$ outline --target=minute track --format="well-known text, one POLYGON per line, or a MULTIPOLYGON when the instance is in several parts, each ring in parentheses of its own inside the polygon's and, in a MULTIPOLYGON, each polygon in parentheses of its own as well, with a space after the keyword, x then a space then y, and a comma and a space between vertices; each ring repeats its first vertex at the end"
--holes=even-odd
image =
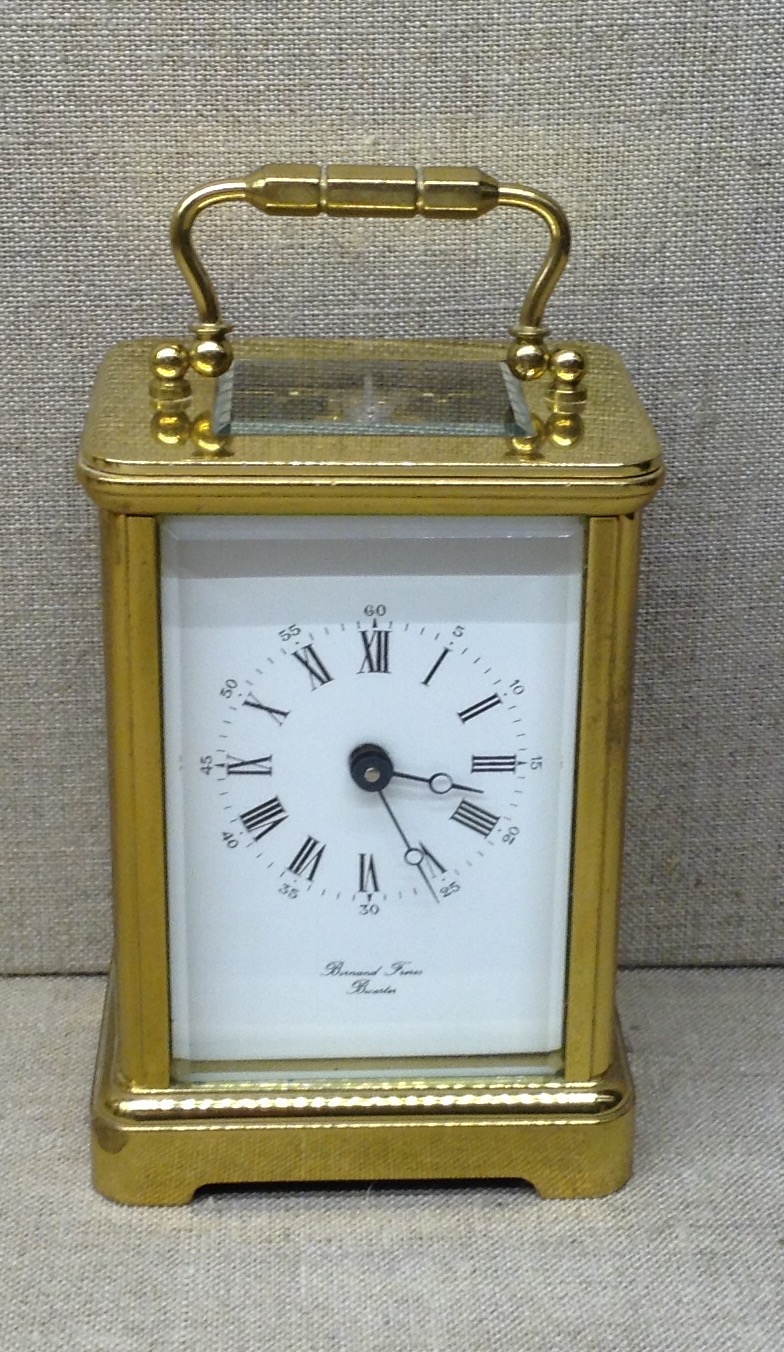
MULTIPOLYGON (((447 896, 461 906, 459 871, 481 860, 481 848, 504 810, 520 813, 520 800, 511 797, 514 758, 491 747, 487 754, 476 751, 475 728, 510 733, 509 674, 494 676, 486 654, 466 639, 456 645, 449 625, 407 625, 390 619, 379 625, 369 621, 315 627, 289 619, 292 638, 255 653, 254 670, 265 675, 230 712, 228 741, 236 750, 220 754, 221 777, 230 794, 222 800, 258 847, 261 863, 280 870, 291 882, 318 883, 318 891, 301 887, 297 905, 311 905, 320 895, 379 901, 384 916, 397 896, 427 895, 440 902, 447 896), (394 762, 380 743, 355 744, 355 750, 381 751, 381 763, 370 761, 362 769, 378 775, 374 783, 359 781, 357 764, 341 782, 356 780, 363 799, 382 789, 385 826, 353 831, 351 802, 342 807, 339 765, 347 762, 336 747, 337 727, 389 727, 397 756, 394 762), (265 781, 277 791, 278 808, 268 794, 251 798, 242 791, 265 781), (486 797, 492 780, 493 811, 470 812, 486 797), (265 747, 244 749, 237 739, 255 740, 263 728, 265 747), (477 667, 484 673, 485 691, 475 685, 477 667), (395 851, 392 826, 402 849, 395 851), (360 871, 360 853, 369 860, 360 871)), ((238 681, 243 670, 233 661, 238 681)))

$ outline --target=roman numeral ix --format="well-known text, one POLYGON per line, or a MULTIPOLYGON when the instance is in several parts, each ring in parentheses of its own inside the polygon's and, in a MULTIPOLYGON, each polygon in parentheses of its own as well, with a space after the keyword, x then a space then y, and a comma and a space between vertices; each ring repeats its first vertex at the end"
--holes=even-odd
POLYGON ((253 759, 244 760, 227 753, 225 769, 227 774, 246 775, 272 775, 272 756, 268 755, 253 759))

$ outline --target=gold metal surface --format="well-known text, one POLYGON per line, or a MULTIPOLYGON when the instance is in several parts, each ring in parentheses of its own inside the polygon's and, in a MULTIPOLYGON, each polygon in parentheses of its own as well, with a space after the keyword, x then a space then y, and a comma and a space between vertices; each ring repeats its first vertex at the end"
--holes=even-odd
POLYGON ((615 963, 640 514, 663 480, 657 437, 617 355, 593 343, 543 350, 543 309, 567 259, 569 227, 551 200, 469 170, 269 165, 246 179, 214 184, 185 198, 173 225, 174 247, 200 309, 196 345, 148 340, 120 344, 101 365, 80 456, 78 476, 102 510, 116 945, 93 1099, 93 1151, 95 1184, 108 1198, 140 1204, 183 1203, 207 1183, 437 1178, 524 1178, 546 1197, 600 1196, 623 1185, 631 1169, 633 1091, 614 1017, 615 963), (275 1074, 261 1063, 235 1068, 188 1066, 171 1062, 161 688, 158 519, 163 514, 575 515, 587 523, 569 932, 563 1046, 533 1063, 489 1057, 436 1065, 425 1060, 331 1071, 296 1063, 275 1074), (256 340, 236 344, 237 359, 260 364, 395 361, 453 363, 459 385, 461 363, 517 361, 533 431, 513 435, 355 434, 317 432, 232 434, 216 410, 223 386, 212 378, 233 360, 212 284, 191 244, 191 227, 207 205, 244 200, 271 214, 372 214, 471 217, 503 204, 535 211, 551 230, 549 253, 526 298, 511 354, 495 343, 256 340))
POLYGON ((112 809, 112 845, 115 951, 118 997, 118 1061, 127 1084, 168 1084, 170 1072, 167 924, 163 794, 157 524, 153 519, 102 514, 102 528, 107 709, 112 809))
POLYGON ((547 195, 521 185, 501 184, 490 175, 473 168, 426 167, 420 171, 408 166, 330 165, 324 170, 312 163, 267 164, 244 179, 231 179, 207 184, 188 194, 179 204, 170 223, 173 253, 195 300, 198 316, 195 332, 197 340, 190 357, 194 370, 209 377, 221 374, 230 366, 234 354, 226 338, 231 326, 224 322, 214 287, 193 242, 192 232, 196 219, 207 208, 229 202, 245 202, 270 215, 311 215, 319 214, 380 217, 408 217, 417 214, 445 220, 474 219, 501 205, 534 213, 547 227, 550 237, 547 254, 524 299, 508 357, 511 369, 523 379, 531 379, 545 371, 543 313, 567 262, 570 245, 570 228, 563 209, 547 195), (537 362, 521 357, 521 348, 537 350, 537 362))
POLYGON ((617 929, 623 825, 640 527, 640 515, 589 520, 587 545, 577 757, 565 1043, 565 1079, 590 1079, 605 1072, 610 1060, 616 962, 617 929))
MULTIPOLYGON (((138 1202, 184 1201, 202 1183, 239 1180, 393 1177, 507 1176, 528 1178, 546 1196, 598 1195, 620 1185, 628 1175, 631 1141, 630 1084, 626 1070, 608 1070, 613 1023, 614 961, 638 519, 600 518, 589 521, 578 748, 578 771, 563 1073, 527 1078, 489 1064, 485 1077, 410 1070, 382 1083, 296 1081, 296 1089, 249 1084, 176 1087, 170 1066, 156 520, 104 514, 115 878, 117 995, 111 1001, 112 1034, 105 1050, 95 1109, 96 1182, 109 1197, 138 1202), (336 1132, 337 1119, 352 1135, 336 1132)), ((472 499, 476 512, 496 511, 491 493, 472 499)), ((432 510, 428 497, 411 497, 408 510, 432 510)))
MULTIPOLYGON (((149 362, 157 343, 139 340, 113 348, 99 371, 77 468, 83 484, 98 504, 117 512, 148 514, 172 512, 255 513, 368 513, 405 514, 422 511, 425 495, 432 513, 475 514, 480 493, 487 513, 617 515, 636 511, 652 498, 663 477, 660 449, 650 421, 617 354, 599 345, 581 344, 591 366, 590 386, 570 435, 558 436, 558 422, 542 438, 522 447, 508 436, 486 436, 240 435, 216 440, 216 457, 211 460, 203 434, 198 446, 190 436, 160 441, 151 416, 149 362)), ((418 342, 346 340, 253 340, 236 345, 239 358, 261 362, 285 357, 306 363, 325 357, 350 360, 395 359, 460 362, 503 361, 503 347, 492 343, 418 342)), ((217 391, 214 382, 192 376, 192 398, 167 403, 156 385, 156 409, 178 409, 192 420, 212 414, 217 391)), ((533 418, 545 429, 554 412, 546 379, 525 388, 533 418)))
POLYGON ((546 1198, 599 1197, 621 1188, 631 1173, 634 1106, 633 1091, 620 1037, 616 1038, 614 1063, 604 1076, 581 1085, 560 1082, 517 1084, 512 1103, 501 1092, 467 1091, 461 1095, 420 1087, 378 1107, 354 1102, 344 1091, 339 1102, 289 1101, 266 1103, 258 1092, 219 1094, 214 1089, 156 1096, 129 1093, 116 1059, 115 998, 110 981, 93 1094, 93 1176, 96 1189, 114 1201, 144 1205, 187 1204, 197 1188, 210 1184, 455 1178, 525 1180, 546 1198))

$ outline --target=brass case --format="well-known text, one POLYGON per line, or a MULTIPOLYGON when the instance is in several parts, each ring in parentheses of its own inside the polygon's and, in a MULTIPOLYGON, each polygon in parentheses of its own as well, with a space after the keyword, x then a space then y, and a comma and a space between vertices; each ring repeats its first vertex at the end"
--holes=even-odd
MULTIPOLYGON (((193 375, 191 387, 149 384, 154 341, 124 343, 109 353, 98 377, 79 462, 79 478, 102 511, 116 943, 93 1096, 93 1153, 95 1186, 106 1196, 125 1203, 182 1204, 203 1184, 277 1181, 450 1178, 523 1178, 546 1197, 599 1196, 619 1188, 630 1174, 634 1093, 614 1015, 617 928, 640 515, 664 477, 658 442, 621 361, 609 349, 581 343, 587 364, 586 392, 567 409, 544 380, 526 388, 538 436, 526 446, 502 436, 216 436, 213 432, 216 382, 193 375), (587 536, 563 1065, 531 1079, 508 1074, 429 1076, 425 1065, 385 1081, 346 1077, 330 1082, 177 1085, 170 1056, 159 602, 158 517, 172 513, 578 515, 587 520, 587 536)), ((258 341, 236 344, 236 358, 384 357, 447 361, 503 360, 504 349, 493 343, 258 341)))

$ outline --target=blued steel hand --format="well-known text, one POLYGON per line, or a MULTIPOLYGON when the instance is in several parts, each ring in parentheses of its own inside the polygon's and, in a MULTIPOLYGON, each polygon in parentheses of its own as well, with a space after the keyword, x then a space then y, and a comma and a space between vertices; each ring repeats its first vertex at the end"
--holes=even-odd
POLYGON ((483 794, 483 790, 467 785, 454 782, 449 775, 444 772, 439 772, 429 777, 392 770, 392 778, 401 778, 427 784, 434 793, 442 795, 452 790, 456 790, 476 794, 483 794))
POLYGON ((383 790, 377 790, 377 793, 406 847, 404 858, 407 863, 417 867, 434 900, 440 901, 431 883, 424 870, 424 853, 422 849, 412 846, 386 798, 383 790))

